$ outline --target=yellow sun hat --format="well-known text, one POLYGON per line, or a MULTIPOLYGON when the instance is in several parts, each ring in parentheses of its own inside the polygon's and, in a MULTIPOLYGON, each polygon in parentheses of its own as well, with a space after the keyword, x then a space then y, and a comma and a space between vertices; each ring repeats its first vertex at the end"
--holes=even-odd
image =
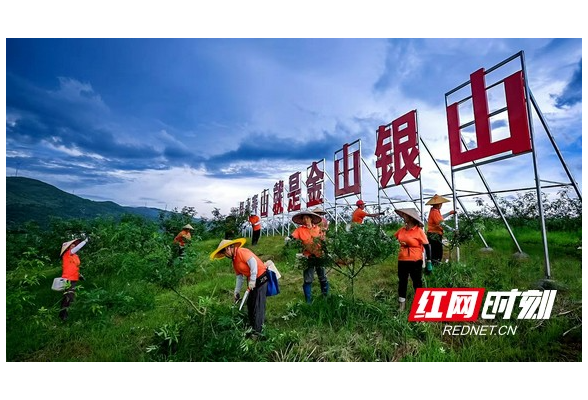
POLYGON ((239 245, 236 247, 239 247, 245 244, 247 239, 243 238, 237 238, 239 239, 231 240, 222 240, 219 244, 216 250, 215 250, 210 254, 210 258, 211 260, 224 258, 225 256, 223 253, 219 254, 219 252, 232 245, 239 245))

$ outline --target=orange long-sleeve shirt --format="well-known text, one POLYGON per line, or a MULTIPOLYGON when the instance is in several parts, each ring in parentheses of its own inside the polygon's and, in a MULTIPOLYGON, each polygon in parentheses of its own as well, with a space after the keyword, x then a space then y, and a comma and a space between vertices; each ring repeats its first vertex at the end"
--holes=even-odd
POLYGON ((310 229, 306 226, 300 226, 292 233, 292 237, 301 241, 304 247, 303 254, 307 257, 312 254, 320 258, 323 254, 320 243, 315 241, 315 237, 321 239, 323 235, 319 226, 313 225, 310 229))
POLYGON ((262 260, 257 256, 250 250, 246 248, 240 247, 236 249, 235 255, 232 262, 233 268, 237 275, 244 275, 248 280, 251 275, 251 271, 247 262, 252 256, 255 260, 257 265, 257 277, 261 276, 265 273, 267 268, 262 260))
POLYGON ((62 256, 62 278, 73 281, 78 281, 80 276, 79 269, 81 263, 79 258, 76 253, 88 243, 88 238, 78 243, 75 247, 74 247, 65 251, 62 256))
POLYGON ((442 235, 444 232, 442 226, 440 225, 444 220, 441 214, 439 209, 435 208, 432 208, 429 213, 428 222, 427 232, 432 233, 436 233, 442 235))
POLYGON ((185 247, 185 242, 191 240, 191 234, 189 230, 188 229, 184 229, 175 237, 174 242, 178 243, 181 247, 185 247))
POLYGON ((256 215, 253 215, 249 217, 249 221, 251 224, 254 231, 260 230, 262 227, 261 220, 260 222, 260 217, 256 215))
POLYGON ((368 213, 362 209, 358 208, 353 212, 352 217, 352 222, 362 224, 364 219, 369 213, 368 213))
POLYGON ((429 243, 424 231, 420 227, 416 226, 408 230, 404 227, 400 228, 394 235, 400 242, 404 242, 406 244, 401 245, 398 257, 398 261, 417 261, 423 259, 424 245, 429 243))

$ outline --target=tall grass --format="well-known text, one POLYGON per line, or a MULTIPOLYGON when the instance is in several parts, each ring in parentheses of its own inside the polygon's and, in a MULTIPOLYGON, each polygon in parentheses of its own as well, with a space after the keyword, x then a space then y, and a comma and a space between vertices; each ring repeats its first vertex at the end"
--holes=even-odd
MULTIPOLYGON (((396 257, 391 257, 363 271, 354 282, 354 296, 350 295, 349 279, 332 269, 327 272, 332 294, 326 298, 322 297, 317 279, 313 284, 313 303, 306 305, 302 291, 302 272, 284 249, 283 237, 262 236, 257 246, 250 248, 264 260, 273 259, 282 274, 279 296, 268 297, 264 341, 255 341, 247 337, 247 311, 239 311, 231 301, 235 278, 228 260, 210 262, 206 256, 217 247, 220 238, 192 243, 186 258, 185 273, 177 275, 176 289, 182 296, 151 278, 155 269, 175 268, 167 263, 165 246, 151 233, 142 246, 122 253, 97 246, 80 255, 90 272, 71 309, 69 322, 63 323, 56 318, 61 294, 49 289, 52 278, 60 273, 58 261, 7 267, 7 312, 6 345, 8 361, 258 361, 283 362, 358 361, 581 361, 581 254, 574 246, 576 232, 550 232, 550 251, 553 283, 559 289, 550 320, 477 321, 470 324, 517 325, 517 334, 501 336, 443 335, 444 323, 413 323, 407 321, 407 313, 398 311, 396 257), (38 284, 25 280, 38 273, 38 284)), ((517 236, 529 259, 513 258, 514 249, 509 237, 500 229, 483 232, 494 252, 480 252, 481 243, 471 242, 461 247, 461 257, 439 266, 425 280, 426 287, 481 287, 490 290, 533 289, 541 286, 544 273, 540 231, 522 228, 517 236)), ((414 292, 409 282, 408 302, 412 302, 414 292)))

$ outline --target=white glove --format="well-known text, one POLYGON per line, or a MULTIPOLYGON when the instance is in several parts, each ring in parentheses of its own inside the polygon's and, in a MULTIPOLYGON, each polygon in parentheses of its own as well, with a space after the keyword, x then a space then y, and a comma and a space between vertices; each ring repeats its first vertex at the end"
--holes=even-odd
POLYGON ((292 240, 288 235, 286 238, 285 236, 284 242, 285 244, 292 240))
POLYGON ((249 281, 248 286, 249 290, 253 290, 255 287, 255 281, 249 281))

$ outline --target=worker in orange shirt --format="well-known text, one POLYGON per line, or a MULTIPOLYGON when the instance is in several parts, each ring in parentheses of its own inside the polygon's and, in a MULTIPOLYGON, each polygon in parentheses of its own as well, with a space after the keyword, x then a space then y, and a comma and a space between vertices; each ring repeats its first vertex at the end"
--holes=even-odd
POLYGON ((414 290, 422 287, 423 252, 426 254, 426 259, 427 269, 431 264, 431 252, 429 243, 423 229, 424 225, 420 218, 418 211, 413 208, 408 208, 404 209, 396 209, 395 212, 404 219, 405 225, 397 231, 394 235, 398 240, 400 245, 400 250, 398 256, 398 280, 399 311, 404 311, 406 303, 408 280, 409 276, 411 278, 414 290))
POLYGON ((182 230, 178 233, 174 239, 174 243, 175 243, 179 246, 178 253, 179 257, 183 259, 186 244, 191 241, 191 232, 195 229, 189 224, 187 224, 182 227, 182 230))
POLYGON ((250 325, 253 330, 251 337, 253 339, 263 339, 262 330, 265 318, 268 278, 267 268, 262 260, 249 249, 242 247, 247 241, 243 238, 233 240, 222 240, 215 251, 211 252, 210 259, 212 260, 227 257, 232 260, 232 265, 236 275, 236 281, 233 300, 236 302, 240 299, 240 292, 244 282, 246 280, 248 293, 247 301, 248 317, 250 325))
POLYGON ((62 259, 62 278, 66 279, 69 283, 69 287, 65 290, 61 304, 61 309, 59 313, 59 316, 62 321, 66 321, 68 318, 68 309, 75 297, 75 289, 79 280, 83 280, 82 274, 80 274, 79 269, 81 263, 77 252, 88 243, 88 237, 82 241, 81 239, 76 239, 63 243, 61 248, 60 255, 62 259))
POLYGON ((450 230, 452 229, 443 223, 443 222, 446 217, 456 214, 456 210, 452 210, 447 213, 442 215, 440 211, 443 203, 449 202, 449 200, 436 194, 425 204, 427 205, 431 205, 431 209, 428 216, 427 233, 427 237, 431 245, 431 257, 433 266, 440 264, 443 256, 443 246, 442 242, 444 231, 444 227, 450 230))
POLYGON ((325 259, 323 250, 321 246, 324 236, 319 225, 322 221, 320 216, 310 211, 302 211, 292 217, 292 221, 300 226, 290 235, 285 240, 297 239, 301 242, 303 249, 302 255, 307 259, 307 265, 303 272, 303 290, 306 302, 310 303, 312 299, 311 292, 311 286, 314 279, 315 270, 318 277, 322 294, 327 297, 329 290, 329 284, 326 276, 324 267, 325 259))
POLYGON ((352 217, 352 223, 362 224, 365 217, 372 217, 372 218, 384 215, 384 212, 372 213, 371 214, 366 212, 365 209, 365 202, 361 199, 356 202, 357 209, 353 212, 352 217))
POLYGON ((256 245, 258 243, 261 233, 262 224, 260 218, 260 217, 255 214, 252 214, 248 219, 252 226, 253 231, 252 234, 252 245, 256 245))

